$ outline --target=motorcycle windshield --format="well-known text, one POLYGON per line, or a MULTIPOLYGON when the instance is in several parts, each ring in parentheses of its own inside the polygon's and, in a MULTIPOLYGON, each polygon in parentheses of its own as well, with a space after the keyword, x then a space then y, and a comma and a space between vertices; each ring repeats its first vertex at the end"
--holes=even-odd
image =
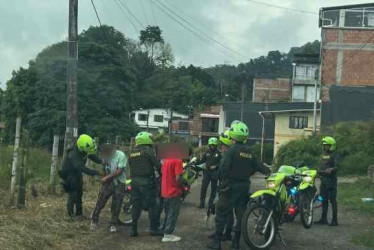
POLYGON ((283 165, 282 165, 277 172, 280 173, 282 173, 288 176, 293 175, 295 174, 295 170, 296 168, 291 166, 283 165))

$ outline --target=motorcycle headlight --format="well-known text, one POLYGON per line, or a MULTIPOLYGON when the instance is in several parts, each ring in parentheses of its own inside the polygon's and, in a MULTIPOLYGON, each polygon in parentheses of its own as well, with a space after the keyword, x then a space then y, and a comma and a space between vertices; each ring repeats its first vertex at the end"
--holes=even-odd
POLYGON ((309 183, 313 181, 313 178, 310 176, 304 176, 303 179, 304 181, 309 183))
POLYGON ((268 181, 267 184, 267 188, 272 189, 276 188, 275 187, 275 181, 268 181))

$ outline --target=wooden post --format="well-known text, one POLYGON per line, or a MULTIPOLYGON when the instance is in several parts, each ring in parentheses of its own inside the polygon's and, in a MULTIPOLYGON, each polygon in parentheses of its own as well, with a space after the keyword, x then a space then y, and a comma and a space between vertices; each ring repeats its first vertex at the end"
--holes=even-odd
POLYGON ((374 184, 374 165, 372 165, 368 167, 368 176, 370 180, 370 182, 373 186, 374 184))
POLYGON ((16 121, 16 126, 15 139, 13 157, 11 177, 11 190, 10 205, 14 205, 15 191, 17 179, 17 171, 19 156, 19 151, 20 135, 21 121, 21 117, 18 117, 16 121))
POLYGON ((17 203, 17 209, 21 209, 25 207, 26 187, 26 171, 27 161, 28 149, 29 135, 27 130, 23 130, 22 136, 21 151, 20 149, 21 155, 21 159, 19 171, 19 179, 17 203))
POLYGON ((117 146, 117 148, 120 144, 120 142, 121 136, 117 135, 115 138, 115 143, 117 146))
POLYGON ((54 135, 53 145, 52 154, 52 160, 50 172, 50 179, 49 192, 52 194, 56 193, 55 192, 56 180, 56 171, 58 164, 58 156, 59 142, 60 138, 59 135, 54 135))

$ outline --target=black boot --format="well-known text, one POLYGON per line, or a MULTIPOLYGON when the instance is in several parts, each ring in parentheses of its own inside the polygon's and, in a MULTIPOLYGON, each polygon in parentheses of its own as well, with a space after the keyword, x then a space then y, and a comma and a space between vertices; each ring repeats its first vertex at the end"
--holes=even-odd
POLYGON ((233 239, 232 244, 232 249, 239 249, 240 237, 240 232, 236 232, 233 239))
POLYGON ((337 209, 337 203, 338 202, 334 201, 330 203, 332 203, 332 206, 333 218, 330 224, 328 225, 331 226, 338 226, 337 213, 338 212, 337 209))
POLYGON ((226 230, 222 238, 222 241, 231 241, 232 239, 231 230, 226 230))
POLYGON ((131 226, 130 235, 130 237, 137 237, 138 235, 137 226, 137 222, 133 222, 131 226))
POLYGON ((323 225, 327 225, 328 223, 327 218, 322 217, 319 221, 315 222, 315 224, 323 225))
POLYGON ((215 240, 215 233, 214 232, 208 236, 208 238, 213 240, 214 238, 215 240))
POLYGON ((163 231, 156 229, 154 230, 150 230, 150 236, 164 236, 164 235, 163 231))
POLYGON ((208 249, 212 249, 221 250, 221 243, 222 235, 218 236, 216 235, 214 238, 207 246, 208 249))

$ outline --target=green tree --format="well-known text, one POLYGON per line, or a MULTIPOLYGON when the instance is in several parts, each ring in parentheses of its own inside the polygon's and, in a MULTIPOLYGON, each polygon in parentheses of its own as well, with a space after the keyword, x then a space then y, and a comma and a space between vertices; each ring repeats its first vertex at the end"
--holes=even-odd
POLYGON ((145 30, 141 30, 140 32, 139 41, 140 39, 140 44, 145 46, 149 54, 152 61, 154 60, 154 52, 156 44, 163 44, 164 42, 161 29, 157 26, 149 26, 151 25, 147 26, 145 30))

